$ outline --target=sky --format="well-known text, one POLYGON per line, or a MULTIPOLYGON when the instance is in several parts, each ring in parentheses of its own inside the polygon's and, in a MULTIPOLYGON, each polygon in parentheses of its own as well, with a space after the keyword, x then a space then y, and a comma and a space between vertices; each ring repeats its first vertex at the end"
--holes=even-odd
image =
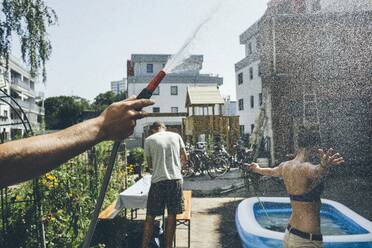
POLYGON ((157 0, 73 0, 46 0, 46 3, 56 11, 58 16, 58 25, 49 28, 49 37, 52 43, 53 51, 50 60, 47 64, 47 83, 42 88, 47 96, 70 95, 77 95, 91 100, 100 93, 110 90, 110 81, 119 80, 126 76, 126 60, 134 53, 160 53, 171 54, 176 53, 199 23, 218 6, 218 10, 196 38, 190 51, 193 54, 204 54, 204 61, 202 73, 218 74, 224 78, 224 84, 221 89, 223 95, 231 95, 235 100, 235 79, 234 64, 244 58, 244 46, 239 44, 239 35, 263 15, 267 5, 268 0, 157 0))

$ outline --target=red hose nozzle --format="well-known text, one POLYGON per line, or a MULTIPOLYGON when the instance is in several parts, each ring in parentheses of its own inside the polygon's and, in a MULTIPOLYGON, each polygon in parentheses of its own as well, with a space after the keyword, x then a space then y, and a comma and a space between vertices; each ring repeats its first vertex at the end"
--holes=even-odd
POLYGON ((160 70, 156 76, 149 82, 146 88, 151 92, 153 92, 158 86, 162 80, 166 75, 166 73, 162 70, 160 70))

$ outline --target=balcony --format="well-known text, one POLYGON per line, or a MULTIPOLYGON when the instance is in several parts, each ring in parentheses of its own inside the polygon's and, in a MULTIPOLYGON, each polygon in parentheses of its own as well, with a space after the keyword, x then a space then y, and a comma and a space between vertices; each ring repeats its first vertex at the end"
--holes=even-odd
POLYGON ((16 101, 22 108, 25 112, 30 112, 30 111, 38 113, 44 113, 44 108, 39 106, 36 104, 32 102, 24 101, 20 99, 15 99, 16 101))
POLYGON ((15 88, 20 91, 26 91, 30 94, 34 95, 36 94, 34 89, 31 88, 29 82, 28 84, 24 82, 19 78, 13 78, 11 81, 11 87, 15 88))

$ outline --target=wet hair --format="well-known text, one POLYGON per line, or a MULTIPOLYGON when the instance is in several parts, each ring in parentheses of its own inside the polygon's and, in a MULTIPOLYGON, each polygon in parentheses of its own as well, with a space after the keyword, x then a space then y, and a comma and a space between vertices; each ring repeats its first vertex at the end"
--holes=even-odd
POLYGON ((155 123, 154 121, 150 127, 151 130, 156 130, 160 128, 164 128, 166 127, 164 123, 157 121, 155 121, 155 123))
POLYGON ((319 126, 308 126, 300 125, 298 131, 298 135, 297 140, 298 148, 311 148, 322 145, 321 144, 321 142, 319 130, 319 126))

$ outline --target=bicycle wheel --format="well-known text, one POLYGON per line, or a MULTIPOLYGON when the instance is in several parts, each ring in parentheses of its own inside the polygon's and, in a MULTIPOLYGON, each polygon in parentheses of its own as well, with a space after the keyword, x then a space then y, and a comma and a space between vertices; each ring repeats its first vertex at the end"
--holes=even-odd
POLYGON ((191 153, 190 152, 189 160, 189 162, 190 160, 193 166, 193 174, 196 175, 198 173, 203 174, 202 167, 202 163, 200 155, 195 152, 191 153))
POLYGON ((208 164, 208 171, 207 169, 208 174, 211 178, 215 178, 223 175, 226 174, 229 168, 228 163, 224 159, 217 157, 218 158, 211 159, 208 164))

